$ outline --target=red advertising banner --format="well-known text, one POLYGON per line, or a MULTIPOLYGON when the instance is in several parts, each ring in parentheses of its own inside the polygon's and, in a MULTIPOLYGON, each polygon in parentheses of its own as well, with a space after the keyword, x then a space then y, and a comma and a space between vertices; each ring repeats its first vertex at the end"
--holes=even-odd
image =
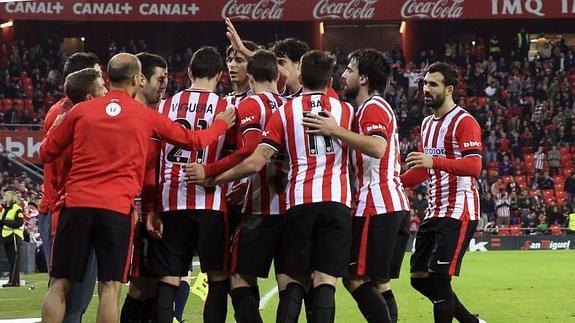
POLYGON ((42 139, 42 132, 39 130, 18 130, 14 131, 8 130, 0 130, 0 146, 9 152, 30 162, 37 164, 41 163, 38 153, 42 139))
POLYGON ((575 17, 575 0, 395 0, 223 0, 219 1, 199 0, 145 0, 141 1, 131 0, 83 0, 62 0, 58 1, 29 1, 0 3, 0 17, 8 19, 88 21, 219 21, 226 17, 234 19, 257 21, 323 21, 327 20, 348 21, 372 21, 422 19, 521 19, 571 18, 575 17))

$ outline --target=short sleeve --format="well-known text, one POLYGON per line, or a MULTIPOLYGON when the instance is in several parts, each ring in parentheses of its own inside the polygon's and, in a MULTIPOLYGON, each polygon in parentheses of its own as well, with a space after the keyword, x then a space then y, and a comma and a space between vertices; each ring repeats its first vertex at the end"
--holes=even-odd
POLYGON ((380 137, 387 140, 392 136, 391 131, 390 123, 391 119, 387 112, 380 107, 374 104, 369 104, 365 106, 358 119, 359 127, 365 135, 372 136, 380 137))
POLYGON ((260 144, 268 145, 277 151, 280 151, 281 146, 284 144, 284 125, 281 116, 281 112, 275 112, 272 116, 266 125, 265 130, 262 134, 262 140, 260 144))
POLYGON ((480 127, 476 120, 471 116, 465 116, 459 123, 456 130, 456 139, 463 157, 474 155, 477 156, 482 157, 483 147, 482 136, 482 132, 480 127))
POLYGON ((258 131, 262 131, 261 124, 261 111, 259 105, 252 99, 244 99, 239 105, 237 111, 239 123, 240 123, 239 128, 241 134, 243 135, 245 132, 254 130, 258 131))

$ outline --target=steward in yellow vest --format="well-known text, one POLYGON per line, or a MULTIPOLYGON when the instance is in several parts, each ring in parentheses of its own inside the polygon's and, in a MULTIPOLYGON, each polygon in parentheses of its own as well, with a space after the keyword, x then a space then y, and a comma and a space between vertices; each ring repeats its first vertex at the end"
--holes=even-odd
POLYGON ((23 237, 23 213, 21 208, 18 203, 18 194, 10 191, 5 193, 2 205, 3 210, 0 218, 1 234, 4 247, 10 267, 9 282, 2 287, 12 287, 20 285, 19 264, 20 257, 19 253, 23 237))

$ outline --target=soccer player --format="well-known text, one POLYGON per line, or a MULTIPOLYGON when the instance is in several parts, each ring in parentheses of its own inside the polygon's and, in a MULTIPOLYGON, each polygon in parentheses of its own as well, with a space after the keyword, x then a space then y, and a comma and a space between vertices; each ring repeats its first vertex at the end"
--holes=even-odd
POLYGON ((482 165, 482 131, 476 120, 465 110, 453 102, 453 94, 457 81, 456 70, 443 62, 436 62, 429 66, 425 75, 423 89, 425 106, 433 108, 433 113, 422 121, 420 151, 410 153, 405 160, 411 169, 400 177, 405 187, 411 187, 427 180, 428 184, 429 206, 424 220, 420 226, 415 239, 414 251, 411 258, 411 285, 433 303, 434 318, 437 323, 451 322, 454 317, 461 322, 482 322, 465 308, 452 290, 450 277, 459 275, 463 257, 477 225, 479 214, 479 200, 475 177, 479 176, 482 165))
MULTIPOLYGON (((43 243, 42 247, 49 269, 51 264, 50 254, 52 247, 52 239, 55 234, 58 221, 57 217, 53 213, 59 193, 65 185, 66 177, 71 165, 71 150, 69 149, 53 162, 44 164, 44 195, 39 208, 39 228, 43 243)), ((66 312, 63 323, 79 323, 88 307, 92 298, 97 276, 97 265, 93 250, 90 254, 83 282, 71 284, 66 301, 66 312)), ((93 68, 101 73, 98 57, 94 53, 78 52, 70 56, 64 65, 63 74, 64 79, 72 73, 87 68, 93 68)), ((74 104, 86 100, 81 96, 74 102, 66 96, 51 107, 44 119, 44 136, 59 115, 71 108, 74 104)), ((81 91, 88 91, 92 94, 93 89, 81 89, 81 91)), ((100 83, 105 82, 100 74, 100 83)))
MULTIPOLYGON (((282 244, 283 226, 283 216, 285 212, 284 179, 286 174, 283 170, 284 162, 281 154, 277 154, 261 171, 250 177, 244 205, 244 216, 235 234, 232 246, 230 291, 236 319, 239 323, 250 322, 263 322, 259 312, 259 290, 257 284, 257 277, 267 278, 272 262, 275 258, 276 272, 283 272, 282 262, 279 258, 282 244)), ((258 50, 248 59, 247 70, 250 86, 255 94, 246 98, 240 102, 237 112, 240 128, 242 146, 232 154, 214 163, 205 165, 193 164, 187 169, 188 179, 193 182, 201 182, 207 177, 216 176, 233 167, 251 155, 261 141, 263 129, 272 116, 286 102, 277 92, 278 69, 276 56, 269 51, 258 50)))
MULTIPOLYGON (((239 102, 251 94, 249 80, 246 70, 248 57, 230 45, 226 50, 226 63, 233 88, 233 92, 225 96, 228 103, 236 107, 238 106, 239 102)), ((242 42, 244 47, 251 52, 254 52, 258 49, 258 45, 251 41, 244 40, 242 42)))
MULTIPOLYGON (((121 323, 135 323, 153 321, 154 317, 153 311, 156 303, 155 297, 157 280, 150 270, 149 265, 149 251, 155 239, 148 234, 146 223, 148 213, 158 213, 160 208, 159 202, 158 177, 158 170, 160 150, 160 142, 155 138, 150 138, 149 141, 142 194, 141 213, 135 230, 134 241, 134 251, 133 255, 129 289, 121 311, 121 323)), ((135 99, 147 107, 155 111, 159 102, 164 96, 168 81, 167 62, 159 55, 144 52, 136 55, 142 66, 142 76, 135 99)))
POLYGON ((354 149, 351 160, 355 173, 356 192, 353 225, 353 238, 351 262, 351 278, 343 281, 358 304, 360 310, 368 322, 397 322, 397 306, 389 282, 391 278, 398 278, 409 235, 408 225, 409 219, 409 203, 399 178, 400 170, 400 155, 397 123, 393 110, 381 95, 385 89, 390 73, 390 68, 381 52, 373 49, 360 49, 349 54, 349 63, 342 76, 345 80, 345 93, 347 98, 354 98, 358 106, 353 123, 353 132, 338 126, 332 117, 315 116, 304 119, 304 125, 310 127, 309 133, 331 136, 344 142, 354 149))
MULTIPOLYGON (((203 149, 188 151, 171 144, 162 144, 160 163, 160 184, 163 212, 160 219, 163 226, 162 239, 154 244, 152 263, 154 270, 160 277, 158 285, 158 323, 172 322, 174 298, 182 277, 186 276, 195 251, 199 253, 202 271, 208 274, 209 290, 204 309, 204 322, 225 322, 227 307, 227 295, 229 288, 228 272, 229 230, 225 198, 227 186, 219 186, 207 189, 198 185, 186 185, 183 165, 192 162, 203 164, 213 162, 221 158, 224 141, 222 136, 218 141, 203 149)), ((223 61, 218 52, 212 47, 203 47, 194 53, 189 65, 188 74, 193 83, 191 87, 160 103, 159 112, 190 129, 204 129, 212 125, 218 113, 228 110, 235 111, 234 107, 218 97, 214 92, 223 70, 223 61)))
POLYGON ((347 272, 351 245, 351 220, 349 207, 351 200, 348 171, 348 146, 330 137, 308 134, 302 123, 303 115, 331 112, 338 124, 350 130, 353 119, 353 109, 351 105, 329 97, 325 93, 329 85, 334 60, 321 51, 311 51, 301 57, 301 76, 304 88, 302 95, 288 102, 273 115, 266 125, 262 142, 256 149, 253 154, 235 167, 216 177, 215 183, 223 183, 259 172, 275 154, 280 153, 284 148, 287 153, 289 165, 288 180, 286 191, 286 207, 284 241, 284 247, 287 273, 290 277, 290 281, 285 290, 280 295, 277 322, 296 322, 301 308, 301 302, 309 285, 312 272, 313 274, 313 295, 312 318, 314 322, 333 322, 335 313, 334 293, 337 279, 347 272))
POLYGON ((81 281, 89 252, 94 247, 98 263, 99 299, 97 322, 118 322, 118 303, 122 281, 127 282, 132 231, 133 200, 141 190, 149 138, 154 135, 164 140, 189 149, 202 149, 217 140, 235 122, 234 110, 221 114, 210 128, 201 132, 188 130, 168 118, 148 109, 133 99, 137 92, 137 86, 141 77, 141 64, 135 55, 123 53, 114 56, 108 64, 111 89, 106 95, 77 105, 56 121, 42 142, 40 149, 40 157, 43 162, 53 162, 67 147, 72 146, 72 166, 65 184, 64 206, 61 211, 53 248, 52 283, 43 303, 43 322, 62 322, 65 310, 65 297, 70 281, 81 281))
POLYGON ((271 49, 278 59, 278 64, 289 72, 287 77, 285 90, 283 91, 282 96, 292 98, 301 94, 303 88, 300 79, 300 72, 301 74, 300 63, 301 57, 310 50, 309 46, 303 41, 293 38, 289 38, 276 42, 271 49))

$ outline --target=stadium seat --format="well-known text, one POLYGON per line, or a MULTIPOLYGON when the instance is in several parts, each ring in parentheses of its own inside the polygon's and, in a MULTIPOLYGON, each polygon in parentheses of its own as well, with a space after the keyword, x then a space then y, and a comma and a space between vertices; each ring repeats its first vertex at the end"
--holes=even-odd
POLYGON ((506 185, 511 181, 511 176, 503 176, 502 179, 503 184, 506 185))
POLYGON ((550 227, 550 231, 552 235, 563 235, 563 230, 561 229, 561 225, 557 224, 551 224, 550 227))
POLYGON ((525 162, 534 162, 534 155, 532 154, 526 154, 524 157, 525 162))
POLYGON ((569 147, 564 146, 560 148, 560 151, 561 157, 568 156, 569 156, 570 152, 570 151, 569 147))
POLYGON ((11 109, 13 105, 13 100, 9 98, 6 98, 2 99, 3 103, 2 104, 4 108, 5 111, 11 109))
POLYGON ((567 193, 564 191, 555 191, 556 203, 561 206, 563 206, 567 200, 567 193))
POLYGON ((522 234, 521 225, 511 225, 509 231, 511 235, 516 236, 520 235, 522 234))
POLYGON ((572 175, 571 174, 573 173, 574 169, 573 167, 565 167, 567 168, 563 168, 563 175, 567 177, 572 175))
POLYGON ((550 197, 554 197, 554 191, 552 190, 542 190, 542 194, 544 198, 550 197))
POLYGON ((499 229, 498 232, 499 235, 505 235, 503 236, 510 235, 510 230, 508 229, 499 229))
POLYGON ((33 100, 32 98, 28 98, 24 100, 24 107, 27 108, 33 109, 34 108, 33 104, 33 100))

